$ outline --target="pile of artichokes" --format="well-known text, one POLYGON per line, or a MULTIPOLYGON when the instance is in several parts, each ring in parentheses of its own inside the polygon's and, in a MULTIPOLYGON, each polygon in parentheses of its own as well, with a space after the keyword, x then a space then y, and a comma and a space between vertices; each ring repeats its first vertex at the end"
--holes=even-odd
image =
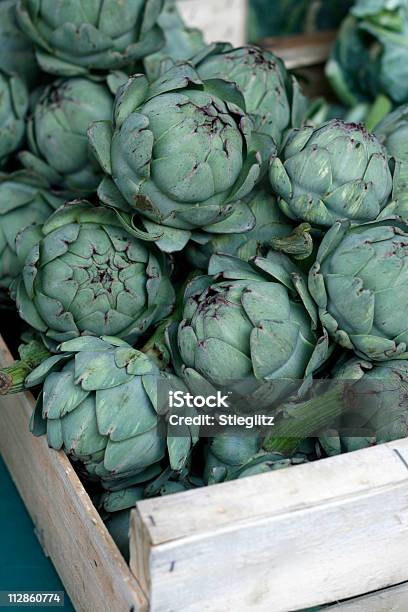
MULTIPOLYGON (((302 94, 300 84, 273 53, 249 45, 236 49, 224 42, 206 46, 200 32, 184 25, 172 0, 65 0, 0 0, 0 309, 14 311, 15 333, 23 327, 23 339, 17 364, 0 372, 0 394, 33 389, 37 399, 31 425, 34 435, 45 435, 51 448, 65 452, 89 489, 106 523, 126 556, 129 509, 145 497, 169 494, 288 467, 407 435, 408 318, 408 106, 396 107, 372 132, 364 125, 335 118, 322 123, 310 120, 311 102, 302 94), (197 408, 186 403, 183 415, 191 418, 181 432, 173 427, 162 391, 195 395, 231 394, 232 409, 250 416, 266 410, 275 417, 272 428, 205 432, 193 418, 197 408)), ((401 37, 408 28, 405 4, 360 1, 344 25, 328 70, 344 103, 352 104, 385 92, 395 105, 408 100, 402 89, 404 78, 393 79, 388 57, 398 51, 387 42, 387 27, 401 37), (358 82, 346 62, 357 50, 367 72, 358 82), (367 36, 381 42, 374 64, 367 36)))

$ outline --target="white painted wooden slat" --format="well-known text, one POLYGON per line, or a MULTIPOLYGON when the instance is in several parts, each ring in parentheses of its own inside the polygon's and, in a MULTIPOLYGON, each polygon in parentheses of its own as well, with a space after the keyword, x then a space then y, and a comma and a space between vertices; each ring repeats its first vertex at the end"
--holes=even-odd
POLYGON ((178 612, 204 610, 215 611, 228 609, 285 612, 340 600, 408 580, 407 550, 408 544, 408 469, 400 456, 407 453, 408 441, 404 440, 307 465, 155 500, 140 501, 132 517, 132 539, 140 545, 132 548, 131 567, 149 598, 152 612, 168 612, 168 594, 172 592, 171 608, 178 612))

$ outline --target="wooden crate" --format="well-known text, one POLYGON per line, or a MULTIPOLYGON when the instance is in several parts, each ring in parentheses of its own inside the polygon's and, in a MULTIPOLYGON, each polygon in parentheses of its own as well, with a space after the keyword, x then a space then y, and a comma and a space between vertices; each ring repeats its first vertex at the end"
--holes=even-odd
MULTIPOLYGON (((122 558, 78 478, 63 453, 49 449, 44 438, 33 438, 28 427, 34 399, 27 393, 0 399, 0 451, 25 502, 45 551, 51 558, 77 611, 106 612, 222 612, 226 611, 287 612, 347 599, 393 585, 399 586, 335 605, 336 610, 371 612, 406 611, 408 607, 408 585, 399 584, 408 580, 408 439, 284 470, 138 503, 131 520, 131 572, 122 558)), ((13 359, 0 337, 0 368, 8 365, 13 359)))
MULTIPOLYGON (((407 612, 408 606, 408 439, 284 470, 162 498, 141 501, 131 515, 131 571, 121 556, 65 455, 49 449, 44 438, 34 438, 27 427, 33 407, 33 397, 28 393, 12 397, 0 397, 0 450, 32 518, 40 541, 53 562, 77 611, 107 612, 246 612, 287 612, 331 603, 329 609, 351 612, 407 612)), ((280 39, 266 41, 265 45, 284 57, 290 67, 315 72, 317 81, 323 82, 322 68, 333 34, 319 34, 284 41, 280 39)), ((0 368, 13 360, 0 336, 0 368)))
POLYGON ((336 36, 336 32, 332 31, 328 31, 280 38, 266 38, 259 43, 265 48, 272 51, 284 60, 286 67, 294 72, 302 84, 302 88, 305 94, 312 98, 323 96, 331 101, 335 100, 334 94, 325 76, 324 69, 325 64, 336 36))

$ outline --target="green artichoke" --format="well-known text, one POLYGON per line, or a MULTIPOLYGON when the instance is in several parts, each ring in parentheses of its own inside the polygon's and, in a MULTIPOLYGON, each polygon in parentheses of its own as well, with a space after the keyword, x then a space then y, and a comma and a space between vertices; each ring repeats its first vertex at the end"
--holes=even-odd
POLYGON ((15 74, 21 77, 31 90, 37 83, 39 72, 32 43, 21 31, 18 25, 16 15, 16 10, 17 0, 0 0, 0 69, 9 74, 15 74))
MULTIPOLYGON (((393 191, 392 195, 393 205, 393 211, 408 221, 408 117, 408 105, 403 105, 385 117, 375 130, 375 134, 379 140, 384 146, 389 154, 393 159, 394 166, 393 181, 393 191)), ((391 205, 389 209, 391 213, 391 205)))
POLYGON ((51 357, 30 374, 26 381, 27 388, 43 382, 43 389, 38 401, 32 421, 32 429, 36 436, 46 433, 49 446, 58 450, 62 449, 80 468, 86 477, 99 481, 112 490, 148 481, 162 472, 161 463, 168 455, 172 469, 181 470, 190 453, 192 438, 174 438, 166 443, 166 435, 160 430, 158 392, 159 380, 170 380, 172 385, 174 377, 161 371, 148 356, 116 338, 109 337, 99 338, 85 336, 61 344, 59 354, 51 357), (54 369, 62 367, 59 372, 54 369))
POLYGON ((254 133, 261 142, 266 140, 261 147, 265 162, 273 151, 275 143, 279 148, 289 127, 301 127, 307 107, 307 102, 301 93, 297 80, 287 72, 282 61, 272 53, 257 47, 250 46, 234 49, 229 43, 219 43, 206 48, 192 60, 201 79, 205 80, 214 79, 222 79, 234 82, 242 92, 246 105, 246 110, 254 124, 254 133))
POLYGON ((392 176, 388 163, 386 152, 376 138, 361 125, 345 123, 339 120, 333 120, 316 129, 309 127, 293 131, 288 139, 281 159, 276 157, 272 160, 270 168, 270 179, 273 189, 279 196, 279 204, 283 212, 293 220, 303 220, 315 225, 330 227, 336 220, 347 219, 359 223, 375 220, 387 204, 392 190, 392 176))
POLYGON ((310 270, 309 289, 318 306, 321 323, 341 346, 353 350, 360 356, 371 361, 384 361, 408 357, 408 225, 393 218, 350 228, 350 222, 336 222, 324 237, 319 249, 316 262, 310 270))
POLYGON ((0 70, 0 165, 4 164, 8 156, 16 151, 22 144, 25 138, 26 126, 25 121, 29 102, 28 95, 28 91, 24 81, 17 76, 10 75, 0 70))
POLYGON ((202 32, 200 30, 187 27, 178 10, 175 0, 167 0, 164 5, 163 11, 158 18, 157 22, 163 32, 165 39, 165 46, 159 51, 149 56, 144 59, 144 66, 149 80, 155 80, 175 62, 189 60, 201 50, 205 45, 202 32))
POLYGON ((408 51, 407 47, 408 33, 408 8, 406 0, 357 0, 350 13, 343 23, 326 70, 327 75, 338 97, 348 106, 354 106, 362 101, 372 101, 380 94, 384 94, 396 104, 408 102, 408 51))
POLYGON ((97 119, 108 120, 112 117, 113 96, 105 84, 94 82, 85 78, 71 78, 73 79, 57 80, 51 85, 45 88, 35 103, 28 124, 28 142, 30 150, 20 153, 20 160, 27 167, 42 175, 55 187, 74 195, 87 195, 95 191, 101 180, 100 169, 89 148, 87 136, 87 130, 90 124, 97 119))
POLYGON ((265 452, 262 448, 262 442, 259 435, 243 435, 219 434, 211 440, 207 448, 204 472, 205 483, 211 484, 238 479, 297 465, 306 461, 305 454, 297 453, 290 458, 284 457, 281 453, 265 452))
POLYGON ((327 455, 334 455, 355 450, 404 438, 408 436, 408 416, 406 396, 406 392, 408 381, 408 360, 395 360, 378 364, 374 364, 354 358, 349 360, 334 373, 334 379, 348 382, 353 392, 353 409, 345 413, 337 426, 322 433, 319 437, 320 442, 327 455))
POLYGON ((21 317, 34 328, 50 339, 61 342, 83 335, 113 335, 132 341, 146 331, 148 327, 161 320, 171 311, 174 301, 174 292, 168 274, 168 265, 164 256, 125 231, 114 213, 101 207, 94 207, 87 202, 72 202, 59 209, 40 229, 22 232, 17 243, 17 249, 20 260, 25 262, 22 277, 13 289, 21 317))
POLYGON ((44 223, 51 214, 64 202, 51 192, 47 183, 35 175, 25 171, 18 171, 12 174, 6 174, 0 173, 0 289, 7 289, 12 281, 22 273, 22 266, 17 256, 16 249, 16 237, 22 229, 30 225, 44 223))
POLYGON ((213 254, 220 253, 236 256, 246 261, 261 253, 262 249, 271 245, 271 241, 276 238, 289 236, 293 229, 290 221, 281 212, 273 195, 265 189, 260 188, 255 190, 244 199, 254 216, 256 221, 255 228, 245 233, 235 234, 210 235, 203 233, 195 232, 186 250, 186 256, 193 266, 200 269, 207 270, 209 261, 213 254))
POLYGON ((213 255, 209 265, 209 276, 195 278, 186 288, 183 321, 178 325, 177 342, 181 365, 174 357, 174 363, 190 387, 196 381, 231 391, 240 388, 245 388, 245 394, 255 397, 254 408, 261 406, 264 397, 267 406, 292 392, 300 379, 310 380, 313 374, 324 362, 328 354, 328 343, 326 334, 319 338, 315 331, 317 313, 304 285, 303 277, 288 257, 274 252, 269 252, 266 258, 257 257, 250 264, 232 256, 213 255))
POLYGON ((64 76, 73 76, 82 75, 92 71, 103 71, 112 70, 127 66, 160 49, 164 43, 163 35, 157 24, 164 0, 88 0, 18 0, 17 15, 21 29, 37 46, 37 58, 42 69, 53 74, 64 76))
POLYGON ((99 196, 105 203, 123 209, 137 211, 143 216, 146 229, 157 237, 159 248, 169 251, 181 250, 189 240, 193 228, 212 233, 235 233, 251 229, 256 221, 242 198, 249 194, 258 179, 260 171, 260 157, 251 150, 251 124, 242 110, 245 106, 242 96, 233 84, 215 80, 205 84, 189 64, 178 64, 150 85, 144 75, 134 75, 118 92, 115 104, 113 126, 109 121, 96 122, 89 130, 90 141, 103 169, 113 180, 107 178, 99 189, 99 196))

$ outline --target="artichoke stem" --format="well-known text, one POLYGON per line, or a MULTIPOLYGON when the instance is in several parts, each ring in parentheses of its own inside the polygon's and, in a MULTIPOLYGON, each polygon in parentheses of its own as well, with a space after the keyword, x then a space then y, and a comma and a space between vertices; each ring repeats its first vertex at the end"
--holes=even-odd
POLYGON ((278 237, 271 240, 271 246, 274 250, 282 252, 292 256, 294 259, 301 260, 306 259, 313 253, 313 239, 311 235, 311 226, 307 223, 303 223, 294 230, 292 234, 287 237, 278 237))
POLYGON ((33 340, 26 345, 21 349, 22 353, 22 359, 15 361, 13 365, 0 370, 0 395, 9 395, 19 393, 25 390, 25 381, 28 375, 45 360, 49 358, 51 354, 40 342, 33 340))
POLYGON ((336 385, 320 396, 314 397, 304 402, 297 404, 290 404, 280 408, 271 435, 264 440, 264 449, 269 452, 277 452, 290 456, 304 439, 327 427, 346 410, 345 391, 343 385, 336 385))

